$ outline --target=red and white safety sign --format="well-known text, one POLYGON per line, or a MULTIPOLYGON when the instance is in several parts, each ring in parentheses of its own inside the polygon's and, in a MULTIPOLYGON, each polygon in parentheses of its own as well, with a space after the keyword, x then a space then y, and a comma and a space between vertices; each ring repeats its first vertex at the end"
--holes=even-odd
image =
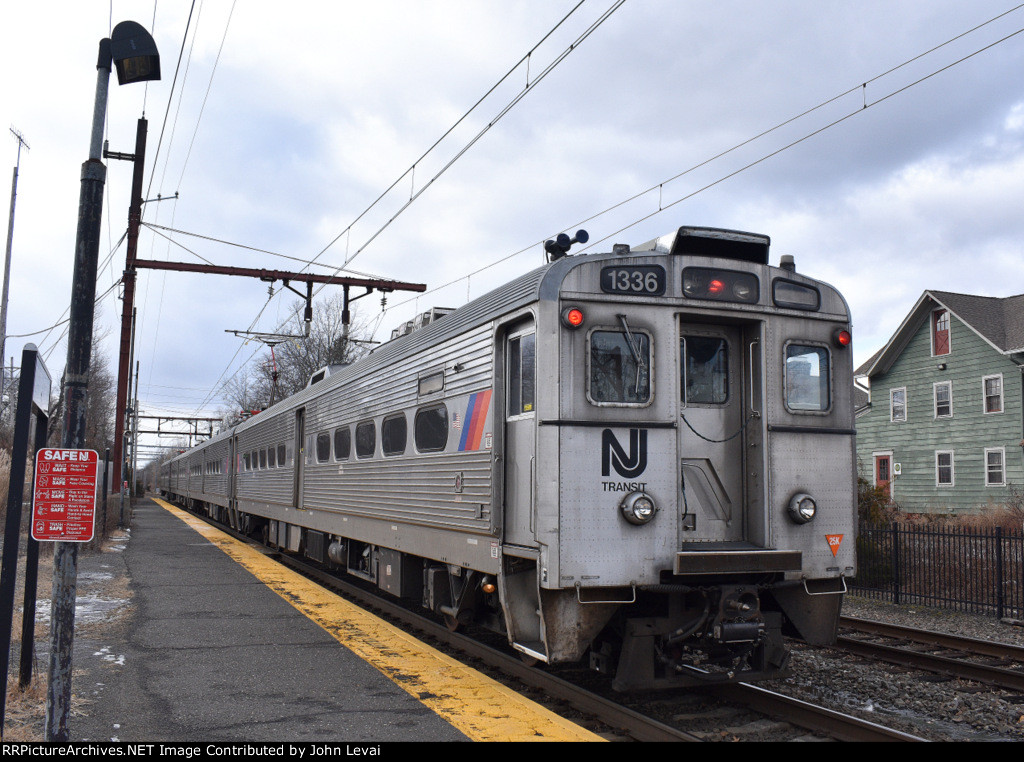
POLYGON ((34 540, 41 541, 87 542, 93 538, 98 477, 100 470, 98 453, 92 450, 45 448, 38 451, 36 458, 31 533, 34 540))

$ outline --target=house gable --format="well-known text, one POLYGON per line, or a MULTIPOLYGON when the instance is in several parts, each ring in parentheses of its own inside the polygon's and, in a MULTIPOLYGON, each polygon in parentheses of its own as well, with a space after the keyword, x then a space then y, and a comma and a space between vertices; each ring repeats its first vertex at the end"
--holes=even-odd
POLYGON ((1018 358, 1002 346, 1008 340, 988 324, 984 332, 962 320, 956 310, 925 293, 887 346, 861 367, 870 377, 871 405, 856 419, 859 474, 873 484, 876 453, 892 453, 892 464, 900 469, 892 484, 893 498, 904 511, 914 512, 970 511, 986 505, 1005 503, 1013 490, 1024 488, 1024 458, 1021 447, 1022 421, 1022 376, 1018 358), (941 308, 949 309, 948 354, 935 355, 933 312, 941 308), (986 378, 994 379, 988 385, 990 395, 997 387, 1001 394, 1001 411, 992 413, 993 404, 986 405, 986 378), (905 415, 893 420, 891 390, 905 390, 894 397, 905 406, 905 415), (945 465, 951 459, 954 478, 950 483, 945 465))

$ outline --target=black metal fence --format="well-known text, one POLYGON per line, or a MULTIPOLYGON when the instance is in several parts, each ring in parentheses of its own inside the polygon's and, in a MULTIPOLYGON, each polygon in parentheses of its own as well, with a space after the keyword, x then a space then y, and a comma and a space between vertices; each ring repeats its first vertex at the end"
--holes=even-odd
POLYGON ((1020 530, 959 528, 939 526, 910 526, 893 523, 886 525, 861 524, 857 541, 857 574, 850 587, 855 594, 896 603, 924 605, 998 617, 1024 618, 1024 534, 1020 530))

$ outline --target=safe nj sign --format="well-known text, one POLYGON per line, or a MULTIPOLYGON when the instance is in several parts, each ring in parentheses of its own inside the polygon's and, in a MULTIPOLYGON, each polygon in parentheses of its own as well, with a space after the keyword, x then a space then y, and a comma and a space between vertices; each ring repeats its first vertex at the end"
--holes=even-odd
POLYGON ((34 540, 43 541, 87 542, 93 538, 98 476, 100 470, 98 454, 92 450, 44 448, 38 451, 36 458, 31 533, 34 540))

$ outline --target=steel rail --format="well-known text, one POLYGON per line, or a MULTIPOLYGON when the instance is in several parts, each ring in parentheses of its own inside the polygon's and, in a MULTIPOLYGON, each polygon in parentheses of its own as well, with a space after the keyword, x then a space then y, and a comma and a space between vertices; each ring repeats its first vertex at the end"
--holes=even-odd
MULTIPOLYGON (((1020 661, 1024 650, 1007 644, 999 644, 967 638, 872 622, 864 625, 862 631, 877 635, 955 652, 958 656, 933 653, 909 647, 872 642, 853 637, 838 636, 835 647, 856 655, 893 664, 970 680, 1018 692, 1024 692, 1024 671, 969 661, 969 657, 978 655, 1020 661)), ((845 621, 843 625, 860 629, 860 625, 845 621)))
POLYGON ((841 627, 850 628, 862 633, 902 639, 928 645, 980 655, 1008 659, 1024 663, 1024 646, 919 629, 877 621, 846 616, 842 616, 839 623, 841 627))
POLYGON ((721 686, 715 689, 715 694, 746 705, 755 710, 815 732, 821 732, 836 740, 852 742, 924 742, 925 739, 846 714, 781 694, 747 683, 721 686))

